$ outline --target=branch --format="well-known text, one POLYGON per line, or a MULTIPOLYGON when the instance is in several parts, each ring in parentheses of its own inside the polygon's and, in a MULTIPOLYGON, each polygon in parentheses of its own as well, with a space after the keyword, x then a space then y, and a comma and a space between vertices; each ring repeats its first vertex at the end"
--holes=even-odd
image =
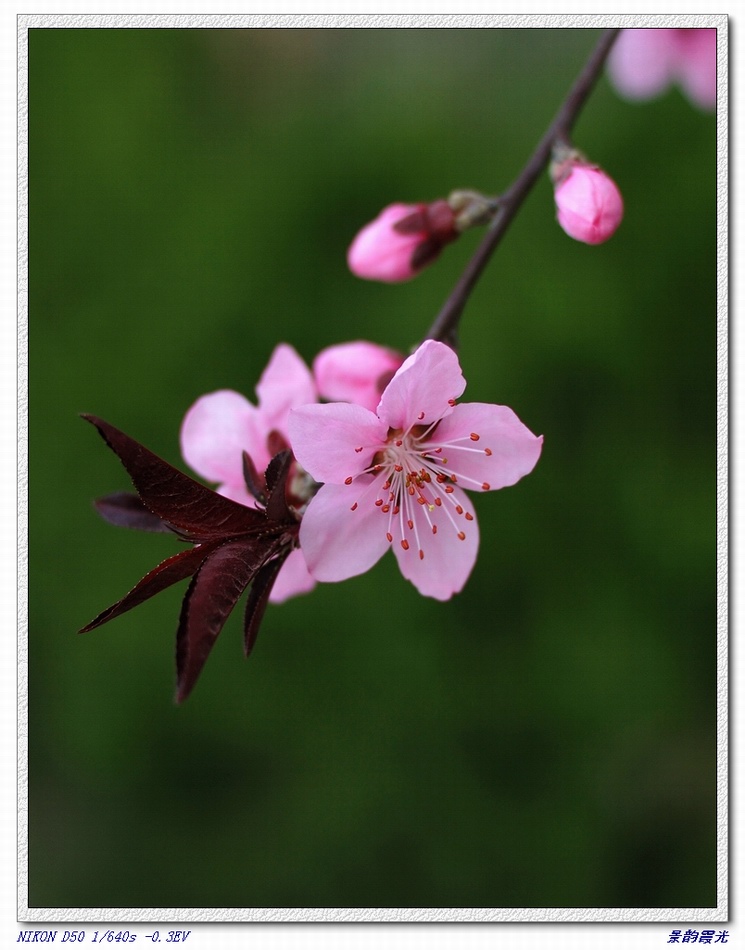
POLYGON ((454 345, 456 340, 458 324, 470 294, 517 212, 549 161, 554 143, 569 140, 570 133, 586 101, 598 80, 603 65, 620 30, 610 29, 605 31, 546 132, 519 176, 500 199, 499 208, 485 236, 425 337, 454 345))

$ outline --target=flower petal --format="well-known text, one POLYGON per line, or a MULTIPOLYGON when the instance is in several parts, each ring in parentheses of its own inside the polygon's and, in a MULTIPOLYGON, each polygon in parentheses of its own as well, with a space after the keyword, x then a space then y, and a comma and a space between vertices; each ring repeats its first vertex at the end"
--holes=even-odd
POLYGON ((400 520, 394 522, 394 536, 393 549, 402 574, 424 595, 440 600, 447 600, 463 588, 475 563, 479 544, 478 525, 467 495, 456 487, 443 504, 430 510, 427 506, 413 505, 410 511, 414 529, 400 520), (406 549, 401 541, 406 541, 406 549))
POLYGON ((371 412, 363 407, 348 403, 332 403, 324 405, 311 404, 290 412, 288 427, 293 453, 300 464, 316 481, 343 484, 346 479, 360 474, 369 466, 374 454, 383 444, 387 430, 385 425, 371 412))
POLYGON ((405 429, 418 422, 425 424, 433 422, 451 412, 450 401, 458 398, 464 391, 466 384, 455 352, 444 343, 428 339, 403 363, 382 395, 377 411, 379 416, 387 426, 396 429, 405 429))
POLYGON ((287 436, 287 415, 291 409, 317 401, 316 388, 310 371, 302 359, 293 348, 287 344, 279 344, 275 349, 256 387, 260 412, 266 434, 274 428, 287 436))
POLYGON ((678 77, 680 85, 691 101, 701 109, 708 110, 715 108, 717 90, 716 29, 682 29, 677 31, 681 50, 678 65, 678 77))
POLYGON ((374 480, 365 475, 349 486, 325 484, 309 504, 300 526, 300 544, 308 569, 316 580, 330 582, 341 581, 369 570, 382 556, 389 546, 386 531, 387 521, 378 508, 371 504, 361 504, 352 512, 351 507, 364 491, 369 489, 374 480))
POLYGON ((381 393, 388 381, 385 377, 394 374, 403 362, 403 357, 398 353, 375 344, 363 341, 356 341, 327 348, 320 352, 313 363, 313 371, 320 396, 328 400, 353 402, 374 412, 379 402, 381 393))
POLYGON ((448 458, 447 468, 455 473, 461 488, 478 491, 498 489, 512 485, 533 469, 541 453, 543 438, 535 436, 508 407, 483 403, 464 403, 458 405, 437 427, 430 441, 433 448, 442 448, 440 455, 448 458))
POLYGON ((678 42, 675 29, 624 29, 611 50, 608 61, 608 70, 612 83, 623 97, 632 100, 644 100, 661 94, 671 83, 678 54, 678 42))
POLYGON ((297 595, 306 593, 314 588, 316 582, 308 570, 302 551, 295 549, 290 553, 281 569, 270 594, 269 601, 278 604, 297 595))
POLYGON ((189 466, 202 477, 210 481, 239 485, 243 483, 242 452, 247 451, 258 470, 263 471, 269 460, 265 435, 261 429, 258 411, 242 394, 229 390, 220 390, 204 396, 197 400, 187 412, 182 424, 180 436, 182 455, 189 466))

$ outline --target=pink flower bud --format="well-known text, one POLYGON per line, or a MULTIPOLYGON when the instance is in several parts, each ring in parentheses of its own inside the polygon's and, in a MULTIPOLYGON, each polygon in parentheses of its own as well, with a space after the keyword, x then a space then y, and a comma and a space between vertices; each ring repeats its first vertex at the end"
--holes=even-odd
POLYGON ((559 224, 570 237, 588 244, 599 244, 610 238, 619 226, 623 216, 623 202, 617 186, 607 174, 597 167, 575 160, 562 168, 555 178, 555 199, 559 224))
POLYGON ((446 201, 439 200, 429 204, 394 204, 385 208, 378 217, 360 231, 349 248, 347 259, 350 270, 358 277, 387 282, 401 282, 412 278, 423 268, 435 260, 444 246, 458 236, 454 223, 454 213, 446 201))
POLYGON ((387 384, 404 361, 404 355, 363 340, 327 347, 318 354, 313 364, 313 373, 319 395, 324 399, 335 402, 339 401, 352 402, 374 411, 387 384))

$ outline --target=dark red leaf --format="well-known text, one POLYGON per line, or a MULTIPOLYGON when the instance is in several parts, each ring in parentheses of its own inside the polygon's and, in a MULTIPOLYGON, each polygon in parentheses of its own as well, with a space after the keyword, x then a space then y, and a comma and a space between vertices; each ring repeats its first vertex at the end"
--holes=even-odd
POLYGON ((293 458, 292 453, 288 450, 284 450, 270 461, 265 473, 268 497, 266 507, 266 516, 270 521, 283 522, 292 522, 296 519, 287 505, 286 494, 286 484, 293 458))
POLYGON ((197 571, 205 558, 219 547, 219 541, 192 547, 168 558, 143 577, 133 589, 123 598, 105 610, 78 632, 82 633, 87 632, 120 615, 138 605, 171 585, 187 578, 197 571))
POLYGON ((223 544, 205 559, 193 578, 183 602, 176 644, 177 678, 177 702, 183 702, 192 690, 211 650, 229 615, 243 592, 272 554, 278 550, 283 542, 277 539, 273 543, 261 542, 256 539, 243 539, 223 544))
POLYGON ((135 493, 117 492, 95 500, 94 504, 98 512, 106 521, 117 526, 155 532, 161 532, 172 533, 172 529, 160 518, 149 510, 135 493))
POLYGON ((264 490, 264 481, 257 470, 250 455, 244 450, 242 454, 243 468, 243 475, 247 490, 263 507, 266 503, 266 498, 264 490))
POLYGON ((267 526, 264 514, 223 497, 177 470, 133 439, 113 426, 91 415, 83 414, 83 418, 92 423, 125 466, 145 506, 156 515, 184 536, 197 541, 220 539, 255 532, 267 526))
POLYGON ((247 658, 253 649, 274 582, 290 551, 288 549, 264 565, 257 573, 253 581, 247 601, 244 622, 244 653, 247 658))

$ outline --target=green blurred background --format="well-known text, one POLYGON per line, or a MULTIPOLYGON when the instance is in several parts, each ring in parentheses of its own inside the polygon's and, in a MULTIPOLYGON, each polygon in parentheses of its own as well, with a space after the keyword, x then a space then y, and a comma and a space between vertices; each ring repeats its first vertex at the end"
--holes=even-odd
POLYGON ((626 218, 613 240, 594 249, 570 240, 556 224, 548 176, 536 186, 470 301, 460 333, 467 399, 508 404, 546 443, 536 471, 514 488, 477 498, 482 538, 479 560, 465 591, 446 605, 420 597, 388 556, 369 574, 269 609, 251 661, 242 660, 240 609, 231 617, 192 696, 182 708, 174 705, 174 641, 183 584, 84 638, 75 632, 175 548, 172 539, 115 529, 97 518, 90 500, 131 486, 118 461, 77 413, 95 412, 181 468, 177 432, 186 409, 204 392, 230 387, 250 396, 276 342, 290 341, 308 362, 326 345, 361 337, 406 350, 423 335, 480 239, 469 233, 416 281, 393 287, 356 280, 345 268, 345 249, 356 231, 390 201, 431 200, 461 186, 498 194, 517 176, 599 35, 595 29, 52 29, 30 29, 30 506, 29 904, 44 907, 264 907, 287 906, 683 907, 715 905, 715 365, 715 118, 695 110, 676 90, 647 105, 628 105, 601 79, 576 128, 575 143, 614 177, 626 198, 626 218))

